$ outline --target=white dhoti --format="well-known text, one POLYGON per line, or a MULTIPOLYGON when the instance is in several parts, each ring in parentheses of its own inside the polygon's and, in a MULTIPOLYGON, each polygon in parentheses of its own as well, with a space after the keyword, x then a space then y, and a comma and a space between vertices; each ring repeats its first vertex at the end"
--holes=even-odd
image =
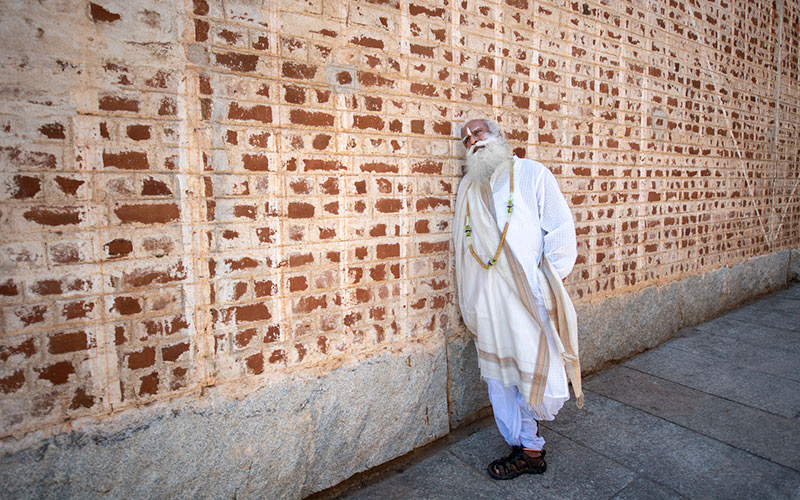
MULTIPOLYGON (((541 450, 546 442, 539 434, 537 420, 552 420, 570 397, 565 369, 559 358, 551 355, 546 387, 542 403, 535 412, 516 386, 505 386, 501 380, 484 378, 487 384, 489 397, 498 429, 508 444, 512 446, 522 446, 528 449, 541 450)), ((545 320, 548 348, 553 353, 559 352, 550 325, 545 320)), ((543 305, 537 304, 540 315, 545 319, 547 314, 543 305)), ((522 316, 517 312, 516 317, 522 316)))

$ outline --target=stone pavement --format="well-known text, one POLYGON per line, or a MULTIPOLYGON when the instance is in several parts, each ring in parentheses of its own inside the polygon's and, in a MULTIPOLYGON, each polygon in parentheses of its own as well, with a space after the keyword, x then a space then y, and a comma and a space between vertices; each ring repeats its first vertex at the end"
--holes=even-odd
POLYGON ((509 451, 490 418, 461 440, 446 444, 402 471, 388 469, 381 480, 345 494, 346 500, 429 499, 663 499, 684 498, 713 499, 750 498, 755 499, 800 498, 800 283, 698 326, 682 330, 675 339, 585 380, 585 407, 579 410, 569 401, 554 421, 542 424, 546 444, 548 471, 541 476, 525 475, 510 481, 493 481, 485 472, 486 464, 509 451))

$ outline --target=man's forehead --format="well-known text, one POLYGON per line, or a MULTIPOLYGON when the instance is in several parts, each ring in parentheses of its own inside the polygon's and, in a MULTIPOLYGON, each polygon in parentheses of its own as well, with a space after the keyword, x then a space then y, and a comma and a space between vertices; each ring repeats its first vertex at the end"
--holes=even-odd
POLYGON ((476 128, 482 127, 486 128, 486 121, 482 119, 476 119, 468 122, 461 131, 461 135, 462 137, 469 133, 474 132, 476 128))

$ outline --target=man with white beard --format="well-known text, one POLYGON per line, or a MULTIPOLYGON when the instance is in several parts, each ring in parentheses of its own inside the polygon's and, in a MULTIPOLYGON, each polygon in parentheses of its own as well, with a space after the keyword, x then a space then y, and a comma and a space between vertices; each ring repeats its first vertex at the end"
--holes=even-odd
POLYGON ((464 322, 475 338, 482 378, 487 382, 490 400, 498 429, 512 448, 510 454, 489 464, 487 473, 495 479, 510 479, 525 473, 541 474, 546 470, 544 440, 539 434, 537 421, 552 420, 569 397, 568 377, 578 402, 582 406, 575 313, 561 281, 571 271, 577 256, 575 227, 569 208, 552 173, 539 162, 514 157, 498 126, 489 120, 475 119, 466 123, 461 130, 461 138, 466 150, 466 172, 459 186, 454 225, 454 238, 459 304, 464 322))

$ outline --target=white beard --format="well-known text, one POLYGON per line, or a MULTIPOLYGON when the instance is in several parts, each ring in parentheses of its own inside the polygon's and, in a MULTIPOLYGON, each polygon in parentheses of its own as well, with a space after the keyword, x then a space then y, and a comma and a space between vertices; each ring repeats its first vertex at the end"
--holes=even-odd
POLYGON ((466 172, 464 177, 480 184, 491 182, 495 177, 509 170, 512 159, 512 154, 507 142, 505 139, 499 136, 494 136, 484 140, 476 142, 472 147, 467 150, 466 157, 466 172), (477 149, 479 146, 484 146, 477 149))

